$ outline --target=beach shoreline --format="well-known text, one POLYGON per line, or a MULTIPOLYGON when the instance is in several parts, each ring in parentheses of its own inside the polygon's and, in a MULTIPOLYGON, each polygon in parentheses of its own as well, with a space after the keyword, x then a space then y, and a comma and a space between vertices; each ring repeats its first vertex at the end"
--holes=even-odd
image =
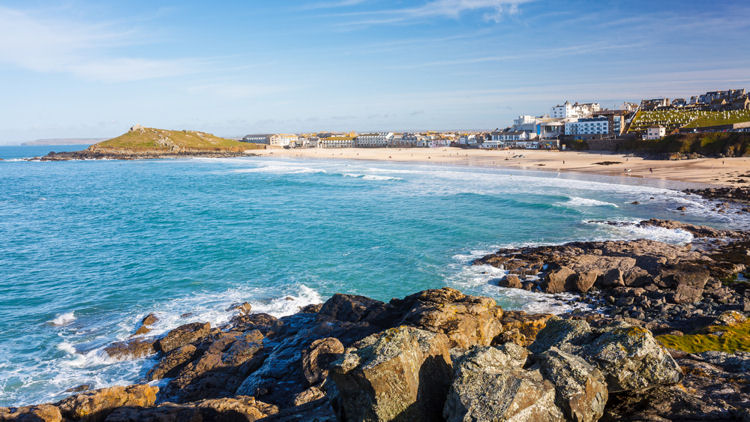
POLYGON ((486 150, 446 147, 444 148, 353 148, 331 149, 291 149, 271 148, 253 151, 254 155, 287 158, 304 158, 365 160, 396 162, 418 162, 440 164, 449 164, 482 167, 561 172, 672 181, 720 187, 732 187, 743 186, 742 180, 750 181, 750 157, 714 158, 705 158, 686 160, 653 160, 630 154, 602 152, 530 150, 486 150))

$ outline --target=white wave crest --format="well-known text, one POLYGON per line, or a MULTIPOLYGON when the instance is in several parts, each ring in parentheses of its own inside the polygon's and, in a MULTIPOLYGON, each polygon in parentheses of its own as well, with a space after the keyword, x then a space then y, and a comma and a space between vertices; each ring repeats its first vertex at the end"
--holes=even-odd
POLYGON ((319 173, 326 173, 326 170, 307 167, 289 166, 269 165, 269 166, 232 170, 233 173, 263 173, 286 174, 296 174, 319 173))
POLYGON ((601 201, 593 199, 586 198, 580 197, 571 197, 568 201, 557 204, 564 206, 581 207, 604 206, 619 208, 619 205, 609 202, 601 201))
POLYGON ((603 221, 584 221, 585 223, 598 225, 604 228, 611 233, 608 239, 621 240, 648 239, 673 244, 684 244, 691 243, 695 237, 691 233, 681 229, 670 229, 662 227, 652 226, 638 226, 639 220, 626 220, 617 222, 617 224, 613 225, 603 221))
POLYGON ((50 324, 54 326, 64 326, 69 324, 73 322, 76 318, 73 311, 61 314, 56 317, 48 322, 50 324))

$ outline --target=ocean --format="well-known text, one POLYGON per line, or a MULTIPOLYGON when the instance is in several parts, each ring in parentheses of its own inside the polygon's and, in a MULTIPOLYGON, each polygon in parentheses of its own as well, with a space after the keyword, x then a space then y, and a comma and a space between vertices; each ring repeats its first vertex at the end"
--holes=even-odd
POLYGON ((296 312, 300 306, 321 302, 336 292, 359 294, 386 301, 425 289, 450 286, 471 294, 493 296, 504 308, 563 313, 571 308, 570 297, 535 294, 495 286, 492 280, 504 275, 500 269, 469 265, 472 260, 500 247, 559 243, 576 240, 650 238, 677 243, 690 241, 690 233, 656 228, 640 229, 631 224, 616 227, 600 223, 604 220, 632 223, 648 218, 664 218, 723 227, 748 227, 747 216, 713 213, 707 202, 672 189, 682 185, 635 179, 414 163, 261 158, 38 162, 17 159, 76 147, 0 147, 0 201, 0 407, 58 400, 70 388, 87 383, 95 388, 137 382, 154 362, 150 358, 116 362, 105 355, 102 348, 114 341, 128 339, 144 316, 153 311, 159 318, 154 335, 195 320, 220 324, 233 315, 226 309, 233 303, 249 301, 255 311, 281 316, 296 312), (676 211, 677 206, 687 206, 687 212, 676 211))

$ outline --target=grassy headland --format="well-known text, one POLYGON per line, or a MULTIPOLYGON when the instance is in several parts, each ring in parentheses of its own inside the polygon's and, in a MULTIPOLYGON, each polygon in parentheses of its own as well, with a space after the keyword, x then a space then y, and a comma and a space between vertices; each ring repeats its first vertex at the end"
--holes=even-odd
POLYGON ((97 152, 112 152, 117 151, 133 153, 163 153, 168 154, 198 152, 241 152, 252 149, 263 149, 261 145, 240 142, 197 131, 183 131, 148 128, 135 128, 122 135, 90 146, 88 151, 97 152))

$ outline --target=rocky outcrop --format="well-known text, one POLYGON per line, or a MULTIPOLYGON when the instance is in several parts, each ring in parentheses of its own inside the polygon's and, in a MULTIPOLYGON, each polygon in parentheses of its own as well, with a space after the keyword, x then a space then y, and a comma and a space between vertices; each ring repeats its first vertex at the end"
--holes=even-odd
POLYGON ((336 396, 333 401, 336 412, 341 420, 360 420, 383 421, 397 420, 410 421, 432 421, 440 418, 450 380, 451 366, 449 339, 444 334, 431 332, 402 325, 368 337, 358 342, 332 367, 330 376, 336 388, 336 396))
POLYGON ((147 385, 133 385, 126 387, 120 386, 95 390, 72 396, 55 404, 62 415, 67 419, 91 422, 104 421, 111 412, 120 407, 129 406, 148 407, 154 405, 159 388, 147 385))
POLYGON ((105 352, 111 357, 117 359, 127 359, 138 358, 150 355, 156 353, 154 342, 154 340, 138 338, 126 341, 113 343, 105 348, 105 352))
POLYGON ((580 356, 600 370, 606 379, 608 391, 612 393, 621 392, 642 392, 651 388, 668 385, 673 385, 679 382, 682 376, 679 366, 648 330, 618 322, 594 330, 583 320, 559 320, 548 321, 547 327, 539 333, 535 342, 530 346, 530 350, 538 354, 543 354, 550 350, 557 350, 580 356))
POLYGON ((224 421, 253 422, 279 412, 277 407, 263 402, 257 401, 252 397, 239 396, 233 398, 211 399, 184 404, 164 403, 156 407, 145 408, 141 407, 122 407, 113 412, 106 418, 106 422, 170 422, 193 421, 224 421))
POLYGON ((14 408, 6 408, 0 407, 0 421, 37 422, 62 422, 62 415, 58 407, 48 404, 43 404, 41 405, 37 405, 14 408))

